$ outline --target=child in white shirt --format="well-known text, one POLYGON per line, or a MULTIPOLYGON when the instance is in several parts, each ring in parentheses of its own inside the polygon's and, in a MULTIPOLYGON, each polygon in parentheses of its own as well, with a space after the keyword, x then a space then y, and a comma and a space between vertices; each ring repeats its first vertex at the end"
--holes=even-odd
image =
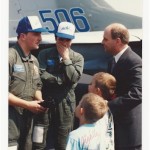
MULTIPOLYGON (((78 117, 80 121, 80 127, 69 134, 69 136, 66 150, 75 150, 73 149, 80 150, 84 149, 87 150, 93 149, 96 150, 114 150, 114 126, 113 117, 109 109, 102 115, 105 115, 100 117, 96 122, 95 116, 93 114, 93 121, 91 121, 91 123, 83 121, 84 115, 84 113, 80 113, 79 109, 83 110, 85 109, 81 107, 82 100, 85 97, 83 97, 80 102, 76 109, 75 113, 76 117, 78 117)), ((91 84, 89 86, 88 91, 97 95, 101 98, 103 97, 104 99, 111 100, 115 97, 116 81, 116 80, 113 76, 109 74, 104 72, 99 72, 101 73, 96 73, 93 77, 91 84)), ((87 116, 89 116, 88 117, 92 115, 91 108, 88 108, 87 111, 89 112, 87 116)), ((95 96, 90 96, 91 100, 92 102, 95 96)))

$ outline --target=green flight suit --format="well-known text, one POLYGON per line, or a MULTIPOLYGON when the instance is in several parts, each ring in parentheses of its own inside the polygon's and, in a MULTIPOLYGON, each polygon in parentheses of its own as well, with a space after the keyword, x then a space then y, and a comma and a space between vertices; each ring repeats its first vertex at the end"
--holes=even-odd
MULTIPOLYGON (((25 100, 30 101, 34 100, 35 93, 37 90, 41 90, 42 84, 39 73, 39 64, 36 58, 32 55, 31 54, 27 57, 26 58, 21 48, 17 42, 16 45, 10 48, 9 51, 9 92, 20 98, 25 100)), ((9 146, 11 146, 18 145, 18 149, 21 150, 32 150, 32 142, 31 138, 33 123, 33 113, 27 110, 20 107, 16 107, 12 106, 9 105, 9 146)))
POLYGON ((74 115, 74 111, 76 103, 75 95, 74 91, 78 81, 82 75, 84 63, 84 59, 82 55, 70 49, 69 52, 70 59, 68 60, 61 61, 61 59, 56 48, 56 47, 52 48, 46 49, 40 52, 38 58, 40 66, 41 75, 42 83, 43 81, 43 86, 42 91, 44 100, 50 100, 52 101, 51 106, 48 113, 49 117, 49 129, 47 139, 47 147, 50 148, 54 148, 60 150, 65 150, 67 139, 69 133, 72 129, 73 127, 74 115))

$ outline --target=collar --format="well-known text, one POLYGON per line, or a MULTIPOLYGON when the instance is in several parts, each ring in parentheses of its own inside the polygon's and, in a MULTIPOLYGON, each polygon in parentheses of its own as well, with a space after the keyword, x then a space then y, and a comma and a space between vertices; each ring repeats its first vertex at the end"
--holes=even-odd
POLYGON ((64 59, 59 55, 58 55, 60 62, 64 59))
POLYGON ((23 61, 33 61, 32 56, 31 58, 31 53, 27 56, 26 57, 21 47, 17 41, 16 45, 16 48, 19 54, 23 61))
POLYGON ((115 60, 116 64, 117 63, 122 54, 126 51, 129 46, 128 45, 123 49, 118 53, 118 54, 114 56, 115 60))

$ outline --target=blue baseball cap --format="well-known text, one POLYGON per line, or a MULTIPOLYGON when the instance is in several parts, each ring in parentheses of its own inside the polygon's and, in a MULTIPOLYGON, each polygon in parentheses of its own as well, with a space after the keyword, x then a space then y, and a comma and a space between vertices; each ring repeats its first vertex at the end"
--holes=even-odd
POLYGON ((49 31, 45 28, 42 28, 42 26, 38 17, 39 16, 27 16, 23 18, 19 21, 16 31, 17 34, 18 32, 18 36, 20 33, 35 32, 47 32, 49 31))
POLYGON ((71 40, 75 38, 74 34, 75 32, 75 27, 72 23, 68 22, 62 22, 58 25, 58 29, 56 35, 57 37, 71 39, 71 40))

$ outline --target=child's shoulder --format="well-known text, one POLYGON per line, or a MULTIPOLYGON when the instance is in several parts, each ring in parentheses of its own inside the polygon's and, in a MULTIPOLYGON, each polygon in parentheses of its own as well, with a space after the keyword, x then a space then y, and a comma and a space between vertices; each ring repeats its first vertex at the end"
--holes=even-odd
POLYGON ((78 128, 72 131, 71 131, 69 135, 71 136, 78 137, 78 138, 86 134, 87 134, 87 133, 91 128, 91 127, 95 126, 92 124, 85 124, 78 127, 78 128))

